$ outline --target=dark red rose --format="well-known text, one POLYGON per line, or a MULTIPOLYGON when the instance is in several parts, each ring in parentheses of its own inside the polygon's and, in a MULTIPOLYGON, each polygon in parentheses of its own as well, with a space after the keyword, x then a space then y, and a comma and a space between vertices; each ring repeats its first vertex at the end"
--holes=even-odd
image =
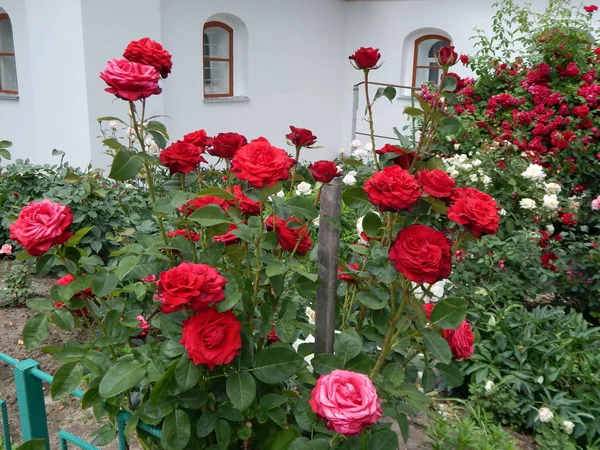
POLYGON ((275 329, 276 328, 273 328, 267 337, 267 339, 269 343, 273 343, 280 342, 281 340, 277 335, 275 329))
POLYGON ((160 152, 159 158, 162 163, 168 167, 171 174, 178 173, 189 173, 197 169, 199 164, 206 161, 201 154, 202 152, 200 148, 184 141, 177 141, 168 147, 160 152))
POLYGON ((460 57, 460 60, 463 65, 467 65, 469 62, 469 56, 464 54, 463 53, 460 57))
POLYGON ((375 68, 381 56, 378 49, 361 47, 352 55, 348 58, 353 61, 358 69, 371 69, 375 68))
POLYGON ((299 147, 304 147, 309 148, 315 144, 317 140, 317 137, 313 135, 312 131, 307 129, 290 126, 291 132, 285 136, 294 146, 299 147))
POLYGON ((454 46, 443 46, 435 55, 437 61, 440 66, 452 66, 456 64, 458 60, 458 55, 455 50, 454 46))
MULTIPOLYGON (((67 274, 56 281, 55 285, 66 286, 72 283, 75 279, 71 274, 67 274)), ((92 293, 92 288, 88 288, 83 291, 80 291, 74 294, 74 297, 81 298, 89 297, 92 293)), ((87 308, 78 309, 72 310, 74 314, 80 317, 87 314, 87 308)), ((55 301, 53 305, 57 308, 70 309, 64 303, 55 301)))
POLYGON ((180 343, 184 345, 190 359, 197 365, 203 364, 208 366, 211 371, 217 366, 230 363, 235 357, 241 347, 241 324, 231 310, 221 313, 213 307, 203 307, 191 318, 183 321, 182 339, 180 343))
POLYGON ((577 76, 580 72, 580 71, 576 63, 577 62, 572 61, 567 64, 566 69, 560 70, 559 75, 567 77, 573 77, 577 76))
MULTIPOLYGON (((354 283, 356 281, 352 272, 344 272, 342 268, 338 267, 338 278, 341 280, 346 281, 350 283, 354 283)), ((358 271, 360 270, 359 266, 356 264, 348 264, 347 266, 351 269, 358 271)))
POLYGON ((382 211, 398 211, 402 209, 410 209, 418 200, 422 193, 421 188, 413 176, 399 166, 394 165, 386 167, 380 172, 374 173, 372 177, 365 182, 364 189, 370 201, 382 211))
POLYGON ((109 87, 104 90, 110 93, 121 99, 132 101, 143 99, 162 92, 158 84, 160 76, 159 72, 150 66, 129 61, 125 59, 118 60, 114 59, 107 63, 106 68, 101 72, 100 77, 109 87))
POLYGON ((33 256, 43 256, 53 245, 61 245, 67 242, 73 234, 68 230, 73 221, 73 215, 69 207, 45 199, 39 203, 31 202, 22 208, 17 219, 9 228, 11 239, 15 240, 26 249, 27 253, 33 256))
POLYGON ((211 139, 207 135, 206 131, 202 129, 184 135, 183 140, 185 142, 201 148, 201 154, 207 146, 211 144, 211 139))
POLYGON ((560 213, 560 218, 563 224, 568 226, 572 226, 577 224, 578 223, 576 219, 575 218, 575 214, 571 213, 560 213))
MULTIPOLYGON (((233 188, 233 194, 234 194, 241 213, 249 215, 260 215, 260 203, 246 196, 242 189, 240 185, 235 185, 233 188)), ((232 206, 236 203, 231 199, 230 203, 232 206)))
POLYGON ((143 64, 154 67, 160 74, 163 78, 167 78, 171 71, 172 67, 172 61, 171 54, 163 48, 163 46, 149 38, 146 37, 139 40, 130 42, 126 48, 123 55, 124 58, 130 61, 143 64))
POLYGON ((453 191, 455 184, 455 180, 442 170, 436 169, 430 171, 427 169, 418 172, 417 177, 418 181, 421 185, 426 193, 437 198, 441 198, 450 197, 453 191))
POLYGON ((303 236, 296 251, 297 254, 302 255, 311 250, 312 242, 306 226, 294 229, 287 226, 290 222, 301 223, 298 219, 292 217, 286 220, 284 220, 278 217, 274 219, 273 214, 267 218, 265 224, 267 228, 276 232, 279 243, 284 250, 292 252, 296 246, 301 236, 303 236))
POLYGON ((210 155, 222 158, 232 158, 240 148, 247 144, 247 140, 244 136, 237 133, 229 132, 227 133, 220 133, 210 141, 211 146, 207 150, 210 155))
POLYGON ((231 205, 229 202, 221 198, 214 196, 209 195, 207 196, 199 197, 191 200, 179 207, 180 212, 182 212, 186 217, 193 213, 196 210, 202 207, 211 205, 215 205, 222 209, 222 210, 227 211, 231 205))
POLYGON ((471 324, 464 319, 462 323, 456 330, 442 330, 442 334, 448 343, 453 354, 456 359, 466 359, 472 356, 474 352, 474 335, 471 329, 471 324))
POLYGON ((430 321, 431 319, 431 315, 435 305, 434 303, 424 303, 423 306, 426 315, 427 321, 430 321))
POLYGON ((325 160, 321 160, 313 163, 308 166, 309 170, 314 179, 319 182, 325 183, 329 183, 335 178, 341 176, 343 173, 337 166, 334 162, 325 160))
POLYGON ((558 258, 553 252, 547 252, 543 254, 542 254, 540 258, 541 259, 541 263, 544 267, 548 269, 556 272, 558 269, 558 267, 550 263, 559 259, 558 258))
POLYGON ((260 188, 273 185, 279 181, 290 179, 290 169, 297 162, 289 156, 285 150, 272 146, 267 139, 261 137, 252 141, 240 149, 233 157, 231 170, 238 179, 243 180, 247 180, 250 185, 256 188, 260 188))
POLYGON ((584 10, 589 13, 592 13, 598 10, 598 6, 596 5, 589 5, 584 7, 584 10))
POLYGON ((448 210, 448 219, 449 219, 463 226, 476 237, 481 237, 482 234, 494 234, 498 231, 499 223, 499 209, 495 201, 491 196, 473 188, 456 188, 453 193, 451 206, 448 210))
POLYGON ((397 235, 389 251, 389 258, 397 270, 404 274, 407 279, 416 283, 434 283, 449 276, 452 269, 452 258, 450 242, 443 233, 425 225, 415 224, 402 229, 397 235))
POLYGON ((406 170, 408 170, 412 164, 415 158, 416 154, 415 152, 411 152, 406 149, 400 148, 396 146, 389 144, 385 144, 382 148, 376 151, 377 154, 383 155, 389 153, 399 155, 393 158, 393 162, 397 165, 406 170))
POLYGON ((172 231, 168 232, 167 235, 172 238, 173 238, 178 235, 182 236, 186 239, 191 241, 196 242, 200 239, 201 236, 194 231, 192 230, 182 229, 178 229, 180 230, 172 231))
POLYGON ((231 231, 237 230, 239 228, 234 224, 230 224, 230 226, 228 232, 222 235, 214 236, 213 237, 213 241, 215 242, 219 242, 227 244, 225 245, 230 245, 237 242, 240 238, 231 233, 231 231))
POLYGON ((178 266, 161 273, 157 285, 163 312, 168 313, 179 310, 187 306, 194 310, 198 310, 209 304, 219 302, 225 298, 224 287, 227 282, 216 269, 205 264, 195 264, 184 262, 178 266))
POLYGON ((572 109, 573 114, 580 118, 587 118, 590 113, 590 108, 586 105, 577 105, 579 106, 574 106, 572 109))

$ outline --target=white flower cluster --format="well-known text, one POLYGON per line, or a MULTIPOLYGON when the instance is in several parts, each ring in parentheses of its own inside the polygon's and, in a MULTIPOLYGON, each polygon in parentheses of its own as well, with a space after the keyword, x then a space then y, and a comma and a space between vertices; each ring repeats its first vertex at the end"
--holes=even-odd
MULTIPOLYGON (((368 158, 372 154, 373 146, 371 143, 366 143, 363 147, 360 140, 352 140, 351 145, 352 149, 351 156, 358 159, 368 158)), ((340 155, 343 155, 344 152, 342 148, 340 151, 340 155)))
POLYGON ((356 177, 357 173, 356 171, 351 171, 347 173, 342 180, 343 183, 350 186, 355 184, 357 181, 356 177))
POLYGON ((483 170, 479 168, 482 164, 481 160, 477 158, 473 159, 469 159, 467 155, 463 154, 457 154, 444 160, 445 170, 453 179, 460 175, 461 171, 466 172, 470 172, 472 169, 477 168, 476 173, 471 173, 469 176, 470 181, 473 182, 481 181, 485 187, 491 185, 492 180, 483 170))
POLYGON ((527 168, 521 175, 525 178, 534 181, 539 181, 544 180, 546 175, 542 166, 531 163, 527 168))
POLYGON ((527 198, 523 198, 519 203, 521 207, 521 208, 525 209, 532 210, 536 208, 536 203, 533 199, 527 198))

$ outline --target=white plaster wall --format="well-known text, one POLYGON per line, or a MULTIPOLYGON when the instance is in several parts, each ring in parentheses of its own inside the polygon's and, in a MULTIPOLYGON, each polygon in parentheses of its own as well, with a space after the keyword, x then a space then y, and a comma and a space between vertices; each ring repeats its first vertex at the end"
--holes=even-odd
POLYGON ((341 112, 342 95, 341 69, 347 57, 344 47, 345 2, 334 0, 255 0, 251 2, 239 0, 162 0, 162 42, 173 55, 173 72, 164 84, 165 113, 169 116, 167 126, 173 139, 179 139, 186 133, 203 127, 210 134, 232 131, 242 133, 250 139, 263 135, 275 145, 286 148, 285 135, 292 125, 311 129, 318 137, 322 149, 304 152, 301 158, 312 159, 332 158, 340 147, 340 132, 342 121, 349 117, 349 112, 341 112), (249 53, 246 94, 250 100, 246 102, 232 102, 210 103, 203 101, 202 63, 202 38, 203 24, 212 16, 220 13, 234 14, 244 22, 248 31, 248 49, 249 53))

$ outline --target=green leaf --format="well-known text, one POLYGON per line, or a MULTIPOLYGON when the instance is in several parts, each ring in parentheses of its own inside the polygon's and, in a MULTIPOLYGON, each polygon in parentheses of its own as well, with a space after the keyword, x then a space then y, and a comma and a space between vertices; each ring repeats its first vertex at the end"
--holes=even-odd
POLYGON ((70 395, 72 391, 78 388, 83 376, 83 371, 81 365, 78 363, 73 362, 62 365, 54 375, 50 390, 53 401, 70 395))
POLYGON ((277 432, 274 435, 267 450, 277 450, 288 449, 291 443, 298 437, 300 433, 296 429, 290 428, 288 429, 284 429, 277 432))
POLYGON ((231 439, 231 428, 229 424, 226 420, 220 419, 216 422, 215 432, 218 446, 222 450, 227 450, 229 446, 231 439))
POLYGON ((414 107, 406 107, 404 110, 404 114, 414 117, 424 115, 424 111, 421 109, 414 107))
POLYGON ((104 374, 110 365, 110 361, 107 355, 101 352, 95 350, 91 350, 84 357, 82 362, 84 366, 96 374, 104 374))
POLYGON ((197 437, 203 438, 209 435, 215 429, 217 421, 217 417, 215 413, 211 411, 204 411, 200 417, 197 423, 197 437))
POLYGON ((110 272, 97 272, 93 275, 92 282, 92 289, 95 294, 100 297, 106 296, 115 290, 119 282, 118 278, 110 272))
POLYGON ((281 382, 289 378, 297 372, 302 366, 304 362, 303 358, 292 349, 287 347, 270 347, 263 350, 256 355, 254 365, 254 375, 261 381, 268 384, 273 384, 281 382))
POLYGON ((369 450, 396 450, 399 448, 399 444, 398 437, 396 433, 389 429, 384 429, 371 436, 368 441, 367 448, 369 450))
POLYGON ((447 298, 437 303, 436 303, 431 315, 431 322, 442 329, 456 329, 461 325, 466 316, 468 304, 465 300, 458 298, 447 298))
POLYGON ((443 133, 448 134, 455 134, 459 131, 461 127, 461 123, 459 119, 455 117, 444 117, 441 122, 442 124, 442 129, 443 133))
POLYGON ((151 120, 145 125, 145 129, 149 131, 155 131, 159 132, 167 139, 169 139, 169 136, 167 132, 166 126, 161 122, 153 120, 151 120))
POLYGON ((377 214, 371 211, 364 216, 362 224, 363 224, 363 229, 367 236, 375 238, 379 236, 381 232, 382 224, 381 217, 377 214))
POLYGON ((329 443, 327 440, 323 439, 310 440, 305 437, 301 437, 296 439, 292 442, 288 448, 288 450, 326 450, 330 449, 329 443))
POLYGON ((126 361, 120 361, 110 368, 100 383, 99 391, 102 398, 107 399, 115 396, 127 390, 138 386, 144 377, 146 372, 144 366, 135 361, 126 361))
POLYGON ((46 439, 40 438, 36 438, 25 442, 14 449, 15 450, 46 450, 46 439))
MULTIPOLYGON (((114 425, 110 423, 106 423, 95 432, 97 437, 97 441, 96 445, 103 447, 107 445, 114 440, 116 436, 117 430, 114 425)), ((128 424, 132 422, 131 418, 128 424)), ((128 435, 127 430, 125 435, 128 435)))
POLYGON ((256 384, 253 376, 246 372, 242 372, 238 373, 233 373, 228 375, 226 385, 227 394, 233 406, 240 411, 243 411, 251 405, 255 398, 256 394, 256 384))
POLYGON ((379 310, 384 308, 387 304, 387 298, 382 298, 378 296, 373 293, 367 292, 361 292, 357 294, 358 300, 364 305, 371 309, 375 310, 379 310))
POLYGON ((396 363, 391 363, 386 366, 383 371, 384 380, 385 379, 389 381, 396 387, 400 386, 404 380, 404 369, 402 364, 396 363))
POLYGON ((7 160, 11 160, 11 153, 7 150, 3 148, 0 148, 0 157, 3 158, 7 160))
POLYGON ((209 205, 200 208, 194 211, 188 218, 190 220, 204 227, 208 227, 212 226, 226 223, 230 223, 230 219, 228 215, 221 209, 215 205, 209 205))
POLYGON ((269 278, 286 273, 287 269, 285 265, 280 261, 278 260, 274 260, 267 266, 265 270, 266 274, 269 278))
POLYGON ((177 367, 177 363, 173 362, 151 391, 150 399, 153 406, 158 406, 166 400, 168 396, 172 386, 176 383, 175 378, 175 372, 177 367))
POLYGON ((286 201, 286 205, 289 207, 293 214, 293 216, 299 219, 302 218, 309 220, 315 219, 319 214, 318 209, 314 206, 313 201, 306 197, 295 196, 286 201))
POLYGON ((426 346, 433 357, 433 358, 445 363, 449 363, 451 361, 452 355, 449 347, 447 342, 438 333, 433 330, 429 329, 423 329, 422 332, 423 340, 426 346))
POLYGON ((127 151, 127 147, 122 144, 121 143, 117 138, 112 137, 110 138, 104 139, 102 142, 105 146, 111 149, 119 151, 127 151))
POLYGON ((50 323, 47 316, 44 314, 36 314, 29 319, 25 324, 23 330, 23 340, 27 349, 32 349, 40 345, 49 334, 50 327, 50 323))
POLYGON ((358 209, 366 204, 370 203, 369 202, 368 198, 362 187, 349 187, 343 191, 342 195, 342 199, 345 204, 350 208, 354 209, 358 209))
POLYGON ((443 84, 442 91, 448 92, 452 92, 456 89, 458 80, 455 77, 451 76, 446 76, 443 84))
POLYGON ((59 262, 58 258, 54 254, 48 253, 38 259, 36 263, 36 274, 43 276, 48 274, 52 269, 55 263, 59 262))
POLYGON ((243 295, 241 291, 237 291, 232 294, 228 296, 223 300, 217 303, 216 307, 219 312, 223 312, 231 309, 242 300, 243 295))
POLYGON ((431 157, 427 162, 427 169, 432 170, 436 169, 445 170, 445 168, 444 163, 442 159, 438 157, 431 157))
POLYGON ((192 360, 188 359, 188 355, 184 354, 177 364, 175 374, 175 379, 179 387, 184 391, 188 391, 197 385, 201 377, 201 369, 194 364, 192 360))
POLYGON ((457 366, 451 364, 447 364, 440 362, 436 366, 440 373, 443 379, 449 388, 453 388, 458 387, 462 385, 464 380, 462 374, 460 370, 457 366))
POLYGON ((74 318, 71 312, 66 309, 62 308, 57 308, 50 316, 50 320, 56 325, 60 328, 66 331, 71 331, 74 326, 74 318))
POLYGON ((235 196, 229 192, 221 188, 215 187, 208 187, 198 191, 198 196, 206 196, 210 195, 227 200, 234 200, 235 196))
POLYGON ((76 246, 86 234, 90 232, 94 227, 95 226, 89 226, 91 227, 87 227, 80 229, 67 241, 66 246, 76 246))
POLYGON ((28 299, 26 303, 29 308, 39 312, 54 311, 54 306, 53 302, 49 299, 45 298, 32 298, 28 299))
POLYGON ((185 411, 178 409, 169 414, 165 419, 162 426, 162 432, 161 445, 165 448, 173 450, 181 450, 185 448, 190 440, 191 436, 191 426, 189 416, 185 411))
POLYGON ((125 125, 129 125, 126 123, 121 119, 117 117, 111 116, 105 116, 97 119, 98 122, 109 121, 116 121, 121 123, 125 125))
POLYGON ((344 369, 344 363, 338 356, 330 354, 318 354, 311 360, 311 364, 315 372, 321 375, 325 375, 337 369, 344 369))
POLYGON ((382 87, 378 88, 375 95, 373 99, 373 102, 377 100, 377 99, 381 97, 386 97, 391 103, 396 97, 396 90, 395 88, 391 86, 387 86, 386 88, 382 87))
POLYGON ((362 338, 358 335, 354 329, 348 329, 335 336, 334 350, 335 354, 341 359, 344 364, 361 353, 362 347, 362 338))
POLYGON ((142 160, 135 154, 127 150, 119 150, 114 158, 109 175, 109 178, 119 181, 126 181, 135 178, 140 171, 143 165, 142 160))

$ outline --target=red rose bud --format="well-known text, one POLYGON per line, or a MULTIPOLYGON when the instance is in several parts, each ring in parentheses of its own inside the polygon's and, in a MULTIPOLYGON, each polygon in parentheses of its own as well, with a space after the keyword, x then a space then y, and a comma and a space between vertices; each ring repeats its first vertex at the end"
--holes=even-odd
POLYGON ((343 173, 337 166, 334 162, 325 160, 321 160, 313 163, 309 165, 309 170, 314 179, 319 182, 325 183, 329 183, 335 178, 341 176, 343 173))
POLYGON ((469 62, 469 56, 464 54, 460 56, 460 60, 463 65, 467 65, 469 62))
POLYGON ((358 69, 364 70, 365 69, 371 69, 375 68, 381 56, 378 49, 361 47, 352 55, 348 58, 353 61, 358 69))
POLYGON ((276 328, 273 328, 267 337, 267 339, 269 343, 273 343, 280 342, 281 340, 277 335, 275 329, 276 328))
POLYGON ((315 144, 317 140, 317 137, 313 135, 312 131, 307 129, 290 126, 291 132, 285 136, 294 146, 299 147, 304 147, 309 148, 315 144))
POLYGON ((237 133, 229 132, 227 133, 220 133, 211 140, 211 145, 207 150, 210 155, 222 158, 232 158, 240 148, 247 144, 247 140, 244 136, 237 133))
POLYGON ((163 79, 167 78, 172 68, 172 63, 171 54, 162 47, 162 45, 146 37, 139 40, 130 42, 126 48, 123 55, 124 58, 130 61, 147 65, 154 67, 160 74, 163 79))
POLYGON ((456 64, 458 60, 458 55, 454 49, 454 46, 443 46, 435 55, 436 59, 439 65, 444 67, 448 67, 452 66, 456 64))

